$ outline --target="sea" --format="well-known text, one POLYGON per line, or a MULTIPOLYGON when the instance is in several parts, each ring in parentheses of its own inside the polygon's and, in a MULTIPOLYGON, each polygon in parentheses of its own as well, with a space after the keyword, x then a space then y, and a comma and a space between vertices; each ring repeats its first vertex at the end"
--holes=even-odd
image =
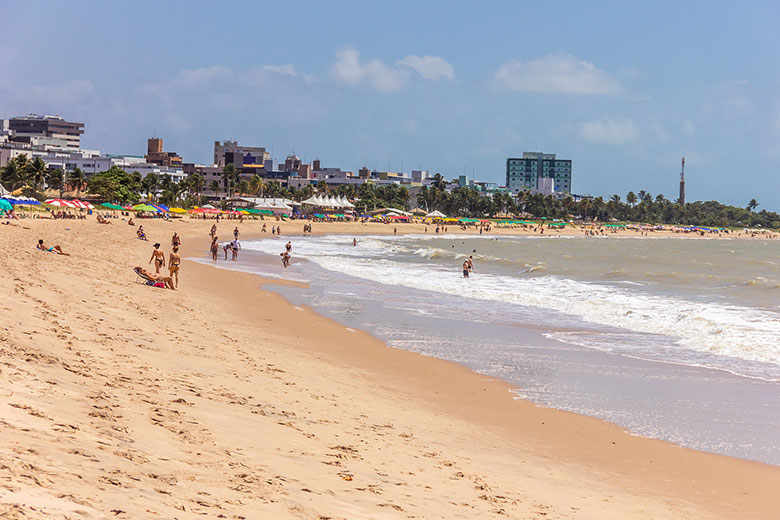
POLYGON ((217 266, 307 283, 306 289, 270 284, 264 288, 279 292, 295 305, 306 305, 348 327, 366 330, 393 347, 460 363, 484 375, 509 381, 516 398, 613 422, 633 434, 666 440, 695 449, 780 465, 780 240, 655 237, 519 236, 416 235, 355 237, 342 235, 271 238, 244 242, 238 262, 219 262, 217 266), (283 269, 279 255, 289 238, 293 246, 291 267, 283 269), (462 277, 462 262, 471 255, 475 267, 469 278, 462 277))

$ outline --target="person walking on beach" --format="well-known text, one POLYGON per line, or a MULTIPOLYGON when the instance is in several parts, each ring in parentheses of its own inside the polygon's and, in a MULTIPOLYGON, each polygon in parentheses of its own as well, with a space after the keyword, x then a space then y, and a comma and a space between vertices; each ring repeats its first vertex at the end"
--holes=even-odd
POLYGON ((178 274, 180 267, 181 258, 178 252, 178 245, 173 245, 172 252, 169 256, 169 265, 168 265, 170 277, 175 281, 175 287, 178 288, 178 274))
POLYGON ((239 231, 238 227, 236 227, 233 232, 234 236, 235 239, 237 240, 239 236, 239 231))
POLYGON ((180 246, 181 242, 180 238, 176 232, 175 231, 172 237, 171 242, 172 247, 178 247, 180 246))
POLYGON ((237 238, 236 237, 232 243, 231 242, 232 256, 232 261, 236 261, 238 257, 238 253, 241 248, 241 246, 237 238))
POLYGON ((212 254, 213 261, 215 262, 217 261, 218 251, 218 238, 219 237, 215 236, 212 239, 212 244, 211 242, 210 250, 212 254))
POLYGON ((276 236, 276 226, 272 226, 272 235, 276 236))
POLYGON ((211 228, 211 230, 210 235, 213 240, 215 236, 217 231, 217 227, 216 224, 213 224, 211 228))
POLYGON ((267 233, 266 223, 263 223, 261 232, 265 233, 266 231, 267 233))
POLYGON ((154 261, 155 269, 156 274, 159 274, 160 270, 165 264, 165 256, 163 252, 159 249, 160 245, 158 242, 153 245, 154 249, 150 258, 149 265, 154 261))
POLYGON ((223 250, 225 258, 223 259, 227 260, 228 254, 228 252, 232 250, 232 243, 229 242, 223 245, 223 250))
POLYGON ((397 235, 397 228, 394 227, 394 235, 397 235))
POLYGON ((277 236, 281 236, 281 227, 279 226, 277 226, 276 231, 277 236))

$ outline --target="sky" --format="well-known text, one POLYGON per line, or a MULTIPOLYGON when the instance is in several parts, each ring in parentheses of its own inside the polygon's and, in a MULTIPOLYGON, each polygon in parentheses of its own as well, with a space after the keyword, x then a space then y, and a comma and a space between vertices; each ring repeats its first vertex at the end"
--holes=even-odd
POLYGON ((118 154, 144 154, 148 137, 163 137, 166 151, 176 151, 188 162, 211 164, 214 140, 238 140, 241 145, 264 146, 279 160, 292 152, 309 162, 319 157, 323 166, 355 171, 363 166, 390 171, 421 169, 504 184, 506 159, 536 150, 572 160, 573 192, 606 197, 643 189, 676 200, 682 156, 686 158, 686 200, 716 200, 744 207, 754 197, 762 208, 780 212, 780 3, 774 1, 538 2, 356 2, 38 1, 3 0, 0 13, 0 119, 31 113, 52 113, 86 124, 82 147, 118 154))

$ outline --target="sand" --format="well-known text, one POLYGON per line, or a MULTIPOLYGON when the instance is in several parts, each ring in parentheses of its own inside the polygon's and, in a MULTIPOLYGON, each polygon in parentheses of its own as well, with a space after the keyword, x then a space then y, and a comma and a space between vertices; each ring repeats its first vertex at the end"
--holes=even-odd
MULTIPOLYGON (((212 221, 142 221, 151 242, 135 240, 135 229, 120 220, 102 226, 90 220, 23 220, 20 227, 0 226, 5 252, 0 258, 5 296, 0 302, 0 511, 2 518, 470 518, 774 518, 780 508, 780 468, 676 447, 667 443, 628 435, 617 427, 595 419, 538 407, 511 397, 509 385, 473 373, 458 365, 390 348, 362 331, 353 331, 261 289, 262 279, 184 260, 178 292, 136 284, 132 266, 148 266, 152 243, 159 240, 167 254, 173 230, 182 236, 184 257, 206 255, 212 221), (73 255, 61 256, 33 249, 39 237, 73 255)), ((392 232, 392 226, 352 224, 314 224, 315 233, 392 232)), ((260 231, 259 221, 239 225, 244 239, 260 231)), ((222 222, 218 233, 226 240, 236 223, 222 222)), ((302 226, 285 223, 285 235, 302 226)), ((414 229, 399 224, 399 233, 414 229)))

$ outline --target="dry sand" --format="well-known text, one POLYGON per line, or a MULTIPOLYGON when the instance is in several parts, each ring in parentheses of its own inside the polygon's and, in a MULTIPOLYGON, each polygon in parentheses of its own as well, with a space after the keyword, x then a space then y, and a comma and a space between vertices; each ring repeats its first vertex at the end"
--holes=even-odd
MULTIPOLYGON (((279 296, 262 290, 259 277, 184 261, 179 292, 136 284, 132 266, 148 266, 152 243, 159 240, 167 254, 173 230, 182 236, 185 256, 206 255, 211 221, 141 221, 151 241, 142 243, 122 220, 99 226, 92 217, 86 221, 23 220, 28 228, 0 226, 4 298, 0 305, 0 518, 301 518, 322 519, 443 518, 776 518, 780 509, 780 468, 688 450, 664 442, 634 437, 600 420, 542 408, 512 398, 507 384, 482 377, 458 365, 388 348, 364 332, 349 330, 306 309, 294 308, 279 296), (39 237, 73 255, 61 256, 33 249, 39 237)), ((350 224, 314 224, 314 232, 392 232, 392 226, 350 224)), ((260 231, 260 222, 241 223, 242 239, 260 231)), ((219 232, 226 240, 236 223, 222 221, 219 232)), ((285 234, 302 226, 286 222, 285 234)))

